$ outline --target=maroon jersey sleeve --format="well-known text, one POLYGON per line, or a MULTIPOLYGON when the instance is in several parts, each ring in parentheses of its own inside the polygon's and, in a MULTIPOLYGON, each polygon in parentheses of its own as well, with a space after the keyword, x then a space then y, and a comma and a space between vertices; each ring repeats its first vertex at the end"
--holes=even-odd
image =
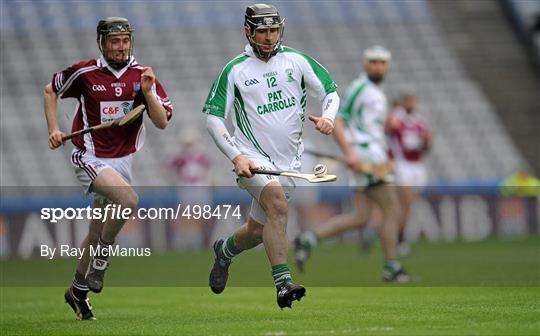
POLYGON ((88 71, 94 70, 97 68, 94 60, 80 62, 69 67, 54 74, 51 82, 54 92, 61 98, 76 98, 82 95, 81 87, 79 81, 82 74, 88 71))

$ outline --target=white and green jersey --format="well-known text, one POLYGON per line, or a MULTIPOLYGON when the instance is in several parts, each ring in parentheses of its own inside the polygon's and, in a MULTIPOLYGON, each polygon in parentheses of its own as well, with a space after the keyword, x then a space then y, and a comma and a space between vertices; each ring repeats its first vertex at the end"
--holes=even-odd
POLYGON ((305 119, 306 92, 322 102, 326 95, 336 91, 336 85, 327 70, 311 57, 294 49, 283 46, 278 53, 267 62, 258 59, 253 53, 251 46, 247 45, 244 53, 231 60, 223 69, 213 84, 204 105, 203 112, 222 118, 233 117, 235 144, 242 153, 248 155, 264 156, 279 169, 287 170, 299 168, 299 158, 303 150, 302 139, 303 123, 305 119))
POLYGON ((375 146, 383 149, 387 148, 384 126, 388 112, 388 108, 386 96, 379 86, 370 81, 366 75, 362 74, 359 78, 353 81, 349 86, 341 103, 339 111, 339 115, 343 120, 346 126, 345 129, 347 138, 350 143, 360 146, 375 146))

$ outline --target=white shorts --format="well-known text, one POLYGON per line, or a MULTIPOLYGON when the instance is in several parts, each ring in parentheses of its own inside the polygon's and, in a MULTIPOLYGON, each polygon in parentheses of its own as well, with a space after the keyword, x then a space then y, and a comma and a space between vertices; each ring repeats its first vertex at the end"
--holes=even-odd
MULTIPOLYGON (((251 205, 249 216, 259 223, 264 225, 267 219, 266 214, 259 202, 262 190, 271 182, 276 181, 282 185, 287 200, 289 202, 291 191, 295 186, 294 182, 291 178, 278 176, 260 174, 256 174, 251 178, 239 177, 237 180, 239 187, 248 191, 253 198, 251 205)), ((254 162, 260 169, 273 170, 277 170, 279 169, 266 158, 261 156, 256 157, 256 156, 250 154, 245 156, 250 160, 254 162)))
POLYGON ((120 158, 96 158, 93 154, 82 149, 76 148, 72 151, 71 162, 74 167, 75 173, 78 180, 84 191, 88 194, 92 193, 92 184, 95 179, 103 169, 110 168, 114 169, 117 172, 129 183, 131 183, 132 177, 132 160, 133 158, 131 154, 120 158))
MULTIPOLYGON (((296 188, 291 196, 294 206, 301 206, 307 204, 313 204, 318 202, 319 192, 319 184, 314 184, 307 181, 303 179, 297 179, 294 181, 296 188)), ((301 163, 300 167, 306 172, 310 172, 316 166, 318 162, 316 157, 308 153, 303 153, 301 157, 301 163)))
POLYGON ((426 186, 427 182, 427 171, 425 165, 421 162, 416 161, 396 160, 395 163, 395 169, 396 181, 397 185, 402 186, 407 186, 422 187, 426 186))
MULTIPOLYGON (((369 163, 383 163, 388 161, 389 159, 386 149, 375 143, 366 143, 368 144, 354 145, 356 153, 361 161, 369 163)), ((350 186, 355 187, 364 188, 385 183, 394 182, 394 175, 390 174, 381 179, 369 174, 362 173, 351 171, 349 177, 350 186)))

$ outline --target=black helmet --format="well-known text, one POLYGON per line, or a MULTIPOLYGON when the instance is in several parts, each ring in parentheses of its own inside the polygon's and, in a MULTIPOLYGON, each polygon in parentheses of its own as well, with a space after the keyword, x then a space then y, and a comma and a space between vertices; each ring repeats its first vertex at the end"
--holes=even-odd
POLYGON ((246 36, 254 51, 262 58, 267 59, 275 55, 278 51, 281 45, 284 27, 284 20, 281 19, 277 9, 275 6, 267 4, 254 4, 246 8, 245 19, 244 25, 248 28, 249 32, 246 36), (257 43, 253 39, 256 29, 267 29, 271 28, 279 28, 280 35, 273 51, 268 53, 261 51, 257 43))
POLYGON ((103 56, 106 60, 108 64, 112 67, 116 69, 120 69, 126 66, 132 54, 133 48, 133 30, 129 22, 126 18, 118 17, 110 17, 100 20, 97 26, 97 39, 101 52, 103 56), (119 35, 122 34, 126 34, 130 35, 131 41, 131 45, 128 57, 126 60, 120 62, 112 60, 107 59, 103 50, 105 45, 106 37, 114 35, 119 35))

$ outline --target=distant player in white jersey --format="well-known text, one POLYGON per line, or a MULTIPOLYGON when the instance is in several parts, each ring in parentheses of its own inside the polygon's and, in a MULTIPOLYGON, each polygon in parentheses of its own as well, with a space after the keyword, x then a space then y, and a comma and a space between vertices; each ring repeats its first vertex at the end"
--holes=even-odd
POLYGON ((387 119, 386 128, 390 152, 395 164, 395 169, 396 183, 398 186, 398 194, 401 205, 402 213, 402 218, 399 222, 398 230, 398 253, 403 256, 410 254, 410 248, 404 238, 404 229, 410 213, 411 208, 418 194, 427 183, 427 170, 423 158, 425 154, 429 149, 431 145, 432 137, 431 133, 424 119, 415 112, 417 104, 417 97, 411 93, 403 93, 399 98, 398 103, 387 119))
POLYGON ((231 259, 242 251, 263 243, 272 268, 272 274, 277 291, 277 302, 280 308, 291 307, 293 300, 299 300, 305 293, 305 287, 293 284, 287 262, 288 243, 286 233, 288 206, 287 188, 294 186, 292 180, 252 174, 251 168, 296 171, 300 169, 300 159, 303 149, 302 138, 307 92, 322 104, 322 117, 308 116, 322 134, 332 134, 333 122, 339 107, 339 98, 336 92, 336 85, 327 70, 311 57, 294 49, 281 45, 284 23, 274 5, 256 4, 247 7, 245 14, 244 31, 248 42, 244 52, 226 64, 211 87, 203 111, 208 114, 207 128, 217 146, 233 163, 240 187, 246 189, 253 198, 248 220, 230 237, 218 240, 212 245, 216 255, 215 262, 210 274, 209 285, 214 293, 219 294, 225 289, 231 259), (232 118, 234 134, 230 135, 225 125, 225 118, 232 118))
POLYGON ((389 67, 391 56, 390 52, 381 46, 373 46, 365 50, 363 63, 365 72, 357 79, 351 83, 341 104, 338 118, 336 118, 334 135, 344 154, 345 162, 353 171, 351 175, 351 184, 355 189, 355 209, 350 213, 337 216, 311 230, 305 232, 295 239, 296 261, 298 266, 301 271, 310 254, 310 250, 321 240, 336 236, 354 228, 363 227, 368 223, 373 206, 378 206, 382 214, 381 226, 379 231, 385 259, 382 278, 386 281, 404 282, 409 281, 409 277, 397 259, 397 222, 399 218, 399 205, 394 186, 390 184, 391 176, 380 178, 356 170, 360 162, 375 164, 382 164, 389 160, 387 149, 384 125, 387 117, 387 101, 385 95, 380 86, 389 67))

